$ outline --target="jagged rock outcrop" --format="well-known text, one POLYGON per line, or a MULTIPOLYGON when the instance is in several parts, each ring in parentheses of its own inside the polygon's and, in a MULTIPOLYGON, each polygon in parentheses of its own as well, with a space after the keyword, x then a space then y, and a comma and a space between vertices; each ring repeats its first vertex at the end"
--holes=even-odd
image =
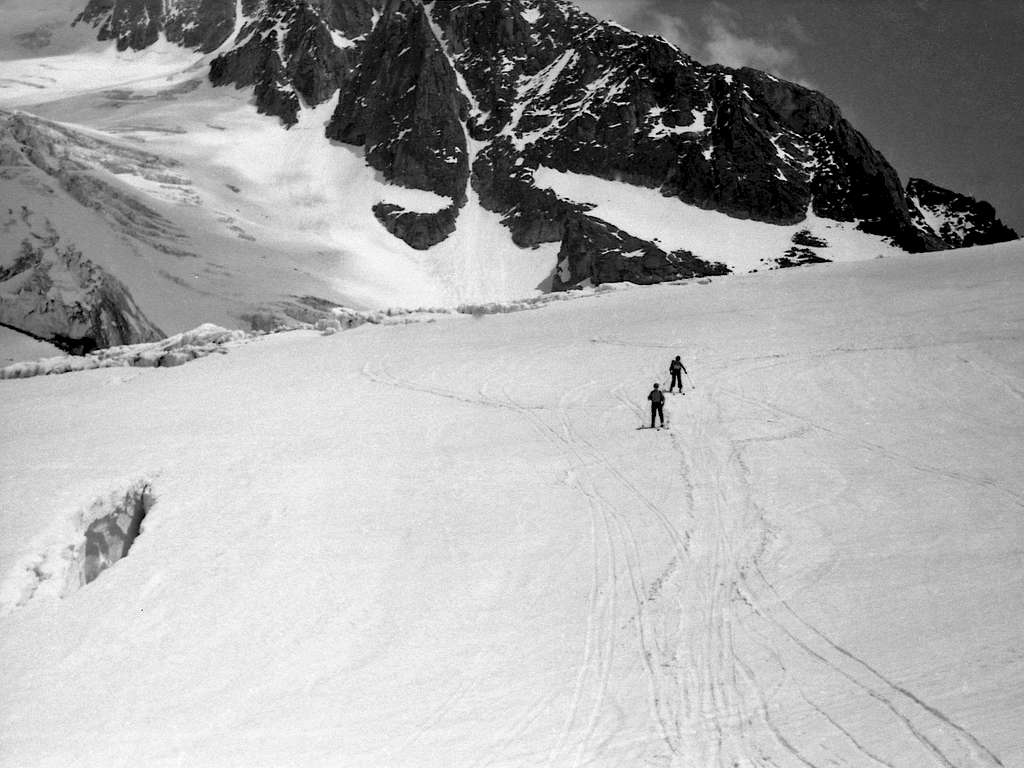
POLYGON ((458 87, 458 77, 434 29, 426 6, 413 0, 393 0, 386 5, 382 18, 367 39, 359 66, 344 92, 327 130, 329 138, 366 148, 366 161, 390 180, 409 187, 426 190, 451 198, 460 206, 465 200, 465 191, 469 173, 467 138, 463 125, 468 115, 469 103, 458 87))
POLYGON ((826 240, 805 229, 794 233, 791 239, 793 246, 787 249, 782 255, 773 258, 761 259, 764 268, 772 270, 824 263, 828 263, 832 260, 821 252, 826 252, 830 245, 826 240))
MULTIPOLYGON (((820 94, 755 71, 702 66, 659 38, 638 36, 612 24, 600 24, 568 4, 541 0, 428 3, 425 8, 456 72, 456 79, 472 106, 465 125, 475 140, 483 143, 473 163, 473 184, 485 206, 504 215, 516 242, 527 247, 589 229, 574 206, 563 204, 534 187, 533 172, 541 166, 652 187, 691 204, 740 217, 786 225, 801 221, 809 211, 842 221, 859 221, 863 230, 886 236, 911 251, 943 247, 939 240, 914 227, 898 176, 879 153, 842 118, 837 107, 820 94)), ((408 39, 383 17, 374 34, 398 47, 408 39)), ((556 286, 606 278, 609 273, 573 270, 572 281, 556 281, 556 286)), ((578 263, 589 271, 598 261, 584 259, 578 263)), ((655 270, 642 279, 658 279, 655 270)))
MULTIPOLYGON (((451 236, 469 199, 500 215, 514 243, 522 247, 561 243, 554 288, 611 280, 657 281, 724 269, 699 254, 667 253, 654 241, 599 220, 586 208, 537 185, 534 175, 543 168, 588 175, 652 189, 690 205, 741 219, 791 226, 812 214, 852 225, 910 251, 931 251, 966 242, 927 224, 931 204, 907 195, 895 170, 823 94, 755 70, 702 65, 660 38, 635 34, 617 25, 598 21, 564 0, 243 0, 239 35, 229 41, 227 0, 91 0, 83 17, 121 45, 137 47, 164 29, 170 38, 178 19, 213 20, 200 41, 191 25, 181 24, 180 42, 207 50, 216 43, 225 47, 211 67, 212 82, 254 88, 257 108, 291 126, 305 105, 322 104, 337 93, 338 103, 325 132, 330 139, 364 148, 367 163, 393 184, 434 192, 452 201, 436 213, 424 213, 381 202, 372 211, 384 228, 416 249, 429 249, 451 236)), ((804 245, 778 256, 789 265, 823 259, 804 245)), ((1007 234, 979 214, 970 220, 991 233, 974 237, 1003 237, 1007 234)))
POLYGON ((0 323, 51 343, 72 354, 84 354, 98 348, 160 339, 165 335, 145 317, 123 284, 84 256, 73 244, 61 245, 59 236, 54 233, 42 239, 24 240, 20 252, 13 254, 0 254, 0 323))
MULTIPOLYGON (((54 222, 24 205, 0 208, 0 323, 47 341, 77 355, 99 347, 157 340, 165 335, 145 316, 123 284, 89 258, 74 243, 64 239, 54 222)), ((51 198, 61 188, 83 206, 103 209, 102 215, 121 231, 158 244, 175 235, 169 222, 130 198, 123 196, 88 174, 87 154, 98 150, 98 141, 84 137, 79 144, 68 140, 70 134, 61 126, 24 115, 0 113, 0 178, 10 191, 20 188, 34 189, 51 198)), ((138 163, 152 162, 152 155, 128 149, 138 163)), ((127 156, 108 155, 105 160, 122 168, 127 156)), ((150 167, 158 179, 168 169, 150 167)))
POLYGON ((391 233, 420 251, 442 242, 455 230, 459 209, 465 204, 470 173, 468 139, 465 126, 470 107, 466 94, 459 89, 459 79, 426 6, 413 0, 391 0, 385 4, 382 15, 366 39, 359 64, 340 94, 338 105, 327 128, 327 137, 365 148, 366 162, 395 184, 437 193, 453 202, 437 213, 410 212, 393 205, 378 205, 373 212, 391 233))
POLYGON ((237 6, 235 0, 90 0, 76 21, 97 27, 99 40, 115 40, 119 50, 146 48, 157 41, 162 33, 168 41, 209 54, 227 44, 238 25, 239 30, 229 49, 212 61, 210 78, 216 85, 229 84, 256 89, 256 103, 261 112, 281 118, 286 125, 294 124, 301 106, 300 97, 310 105, 318 105, 334 94, 355 63, 353 56, 359 39, 370 30, 375 13, 384 0, 244 0, 237 6))
POLYGON ((408 211, 395 204, 380 203, 373 207, 374 214, 390 233, 418 250, 426 250, 443 241, 455 231, 458 214, 458 207, 454 205, 447 207, 436 213, 427 213, 408 211))
POLYGON ((992 204, 941 187, 923 179, 912 178, 908 181, 907 193, 914 216, 914 222, 917 227, 936 234, 949 246, 956 248, 992 244, 1016 239, 1020 236, 998 218, 992 204))
POLYGON ((349 23, 357 29, 363 17, 342 15, 341 6, 330 4, 328 9, 339 9, 332 15, 313 3, 290 0, 268 0, 257 15, 245 21, 231 50, 220 55, 211 63, 210 78, 214 85, 234 84, 238 88, 251 86, 255 89, 256 103, 260 112, 279 117, 288 127, 296 122, 303 102, 312 106, 320 105, 336 92, 354 65, 355 43, 341 35, 328 18, 339 18, 335 23, 349 23))
POLYGON ((563 290, 580 284, 579 275, 587 275, 594 284, 614 282, 629 282, 645 284, 710 275, 725 274, 729 271, 724 265, 705 262, 686 251, 666 252, 652 243, 637 238, 608 223, 586 215, 578 215, 566 218, 559 256, 559 264, 554 276, 553 290, 563 290))
MULTIPOLYGON (((99 40, 115 40, 119 50, 133 49, 141 50, 155 43, 162 32, 170 42, 205 52, 214 51, 228 39, 235 27, 236 0, 90 0, 76 20, 98 27, 99 40)), ((242 7, 255 5, 253 0, 245 0, 242 7)))
POLYGON ((825 248, 829 247, 829 243, 825 239, 818 236, 806 229, 795 232, 791 239, 794 245, 809 248, 825 248))

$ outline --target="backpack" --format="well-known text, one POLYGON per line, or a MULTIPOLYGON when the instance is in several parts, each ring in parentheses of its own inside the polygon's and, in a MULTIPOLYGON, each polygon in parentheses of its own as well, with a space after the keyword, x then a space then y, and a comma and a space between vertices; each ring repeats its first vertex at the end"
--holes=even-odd
POLYGON ((649 397, 652 403, 656 404, 660 404, 664 403, 665 399, 664 394, 659 390, 653 390, 649 397))

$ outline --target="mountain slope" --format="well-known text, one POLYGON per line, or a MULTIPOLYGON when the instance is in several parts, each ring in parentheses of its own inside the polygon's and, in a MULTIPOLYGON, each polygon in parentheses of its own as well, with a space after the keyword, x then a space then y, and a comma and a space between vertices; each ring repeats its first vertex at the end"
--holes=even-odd
POLYGON ((913 209, 918 217, 916 223, 919 228, 925 228, 936 233, 951 247, 968 247, 1003 242, 1019 238, 1017 233, 998 219, 991 204, 945 189, 926 180, 913 178, 908 181, 907 192, 913 209))
MULTIPOLYGON (((334 305, 370 308, 490 301, 609 282, 645 283, 828 261, 843 261, 1010 238, 1014 233, 973 215, 955 239, 944 235, 941 217, 903 189, 896 172, 824 95, 753 70, 703 66, 664 41, 597 21, 563 0, 166 0, 90 0, 74 18, 73 32, 102 40, 75 53, 69 31, 55 44, 58 56, 47 57, 47 30, 73 19, 64 5, 33 16, 24 0, 11 0, 18 32, 5 33, 27 58, 0 61, 0 107, 29 113, 3 119, 5 157, 24 156, 27 125, 47 147, 52 160, 36 165, 57 189, 61 154, 76 156, 75 180, 105 191, 90 203, 81 194, 56 213, 53 200, 12 171, 0 180, 11 209, 48 210, 62 241, 120 283, 152 326, 171 334, 208 321, 227 326, 269 327, 317 317, 334 305), (102 212, 114 200, 157 224, 158 242, 102 212), (82 159, 82 144, 103 145, 82 159), (621 215, 640 200, 639 214, 621 215), (158 179, 150 166, 171 169, 158 179)), ((55 332, 89 347, 80 330, 19 320, 21 329, 48 337, 55 332)), ((7 234, 1 268, 13 270, 25 237, 7 234)), ((61 301, 39 290, 28 305, 61 301)), ((0 303, 26 304, 6 292, 0 303)))
POLYGON ((1024 251, 1012 245, 647 288, 608 289, 527 312, 396 326, 367 326, 326 337, 306 331, 269 336, 174 369, 118 369, 0 382, 0 603, 2 755, 12 766, 436 766, 838 764, 985 767, 1021 765, 1024 674, 1018 619, 1024 609, 1019 552, 1024 379, 1019 298, 1024 285, 1024 251), (691 376, 686 395, 670 398, 668 431, 637 430, 647 419, 645 395, 679 353, 691 376), (127 555, 83 585, 99 560, 87 541, 118 542, 123 519, 144 513, 140 533, 127 555))
MULTIPOLYGON (((323 315, 327 295, 339 302, 359 303, 357 298, 336 289, 333 274, 337 258, 326 255, 327 244, 300 233, 274 231, 273 220, 257 215, 241 215, 236 174, 225 178, 218 168, 205 167, 152 149, 159 139, 192 139, 189 120, 205 121, 201 113, 174 114, 198 85, 186 82, 185 89, 161 88, 153 98, 106 92, 98 104, 123 103, 117 135, 77 128, 25 114, 0 113, 0 170, 11 204, 0 238, 5 258, 2 307, 7 323, 50 339, 60 335, 87 347, 144 341, 153 337, 149 332, 131 333, 126 337, 83 330, 60 322, 74 296, 83 296, 85 289, 73 279, 59 296, 41 284, 38 290, 26 290, 23 253, 43 246, 74 251, 123 285, 129 297, 120 312, 135 315, 134 302, 149 320, 140 325, 169 333, 192 327, 200 316, 227 326, 279 324, 285 319, 310 320, 323 315), (129 116, 136 98, 145 117, 129 116), (153 114, 153 107, 164 113, 164 119, 153 114), (7 279, 24 275, 16 285, 7 279)), ((216 149, 220 153, 233 141, 225 135, 216 149)), ((205 128, 213 142, 224 130, 205 128)), ((221 119, 227 117, 222 104, 216 109, 221 119)))

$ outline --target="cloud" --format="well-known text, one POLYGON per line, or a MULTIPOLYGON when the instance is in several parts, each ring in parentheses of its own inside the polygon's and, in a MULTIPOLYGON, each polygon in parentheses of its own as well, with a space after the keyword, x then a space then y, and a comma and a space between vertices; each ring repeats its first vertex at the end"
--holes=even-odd
POLYGON ((701 46, 698 35, 694 34, 690 25, 685 20, 678 16, 662 12, 652 11, 650 16, 654 26, 653 34, 657 34, 667 41, 676 45, 685 52, 697 51, 701 46))
POLYGON ((792 15, 787 15, 782 21, 783 29, 795 40, 801 44, 806 45, 810 45, 814 43, 814 39, 798 18, 792 15))
POLYGON ((577 0, 577 5, 585 11, 598 18, 617 22, 628 28, 647 34, 656 34, 677 45, 683 50, 689 52, 698 41, 698 37, 692 34, 689 22, 680 14, 666 12, 660 8, 665 5, 664 0, 633 0, 626 2, 619 0, 577 0))
POLYGON ((679 3, 668 0, 633 0, 627 4, 620 0, 577 0, 580 7, 599 18, 614 20, 629 28, 649 34, 657 34, 700 61, 737 68, 745 66, 767 71, 778 76, 807 84, 800 60, 799 46, 813 44, 813 38, 797 17, 790 15, 775 19, 770 27, 752 35, 744 28, 744 18, 733 8, 721 0, 687 3, 682 11, 679 3))
POLYGON ((731 7, 720 0, 714 0, 708 5, 702 19, 706 37, 703 42, 703 53, 708 61, 731 67, 749 67, 765 71, 792 80, 803 80, 796 44, 780 42, 779 38, 783 36, 791 38, 797 43, 806 45, 812 42, 811 37, 797 18, 791 15, 781 19, 770 28, 762 31, 773 37, 755 36, 744 33, 742 17, 731 7))
POLYGON ((726 17, 710 14, 706 20, 707 38, 702 46, 710 61, 734 68, 746 66, 782 75, 794 67, 798 59, 796 52, 790 48, 743 35, 732 21, 726 17))
POLYGON ((630 29, 646 34, 656 35, 677 46, 684 52, 698 59, 703 50, 702 35, 695 31, 691 20, 685 17, 681 13, 664 10, 667 0, 633 0, 626 2, 619 0, 576 0, 576 4, 582 9, 600 19, 612 20, 630 29))
POLYGON ((578 0, 577 5, 583 10, 599 19, 608 20, 613 20, 626 26, 630 26, 635 17, 641 16, 654 5, 655 0, 637 0, 627 5, 618 0, 578 0))

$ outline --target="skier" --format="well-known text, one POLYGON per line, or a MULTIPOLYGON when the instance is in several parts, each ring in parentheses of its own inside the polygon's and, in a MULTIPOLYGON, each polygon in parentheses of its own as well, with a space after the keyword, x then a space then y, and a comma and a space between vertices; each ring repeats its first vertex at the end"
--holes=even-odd
POLYGON ((658 383, 654 383, 652 391, 648 394, 648 399, 651 403, 651 428, 655 428, 655 416, 660 417, 660 426, 664 427, 664 419, 663 406, 665 401, 664 394, 660 389, 658 383))
POLYGON ((670 364, 671 384, 668 392, 672 393, 673 387, 678 385, 680 394, 683 392, 683 386, 681 377, 681 373, 688 373, 681 361, 680 356, 676 356, 674 360, 670 364))

